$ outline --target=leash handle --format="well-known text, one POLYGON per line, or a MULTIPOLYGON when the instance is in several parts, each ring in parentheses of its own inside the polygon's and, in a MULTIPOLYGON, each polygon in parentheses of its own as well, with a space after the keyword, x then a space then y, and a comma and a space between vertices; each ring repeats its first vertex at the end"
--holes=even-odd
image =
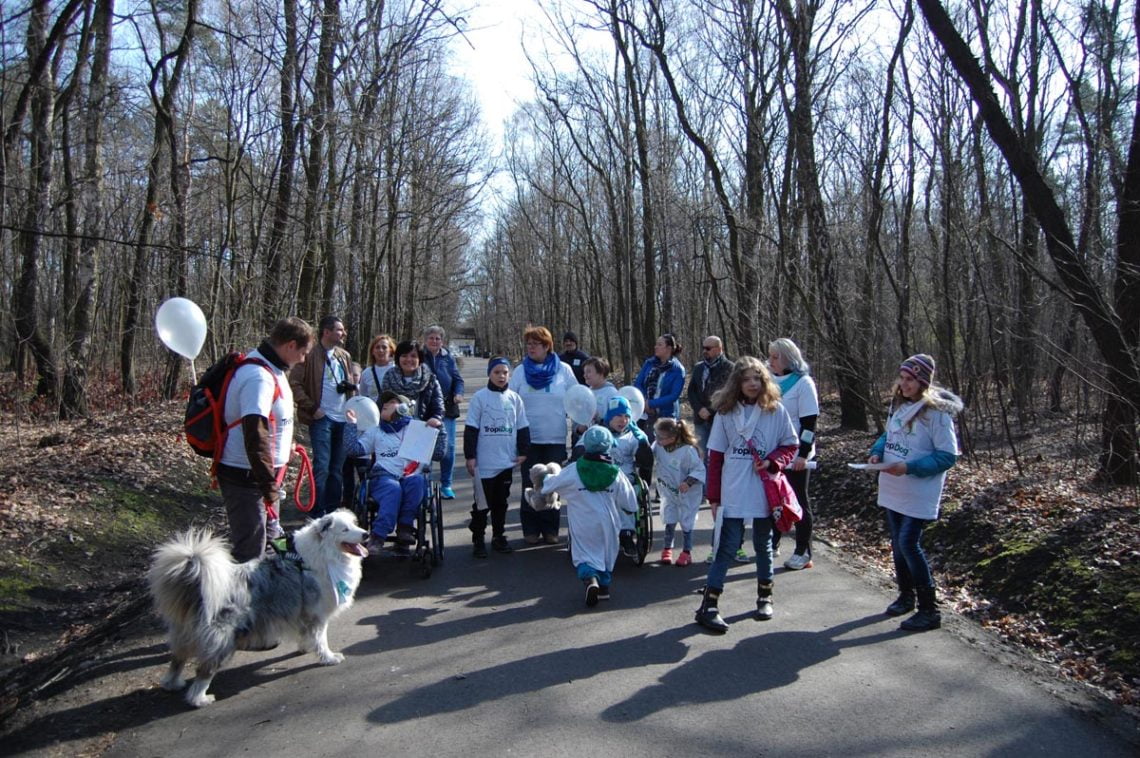
POLYGON ((313 473, 311 461, 304 447, 299 444, 295 446, 294 451, 300 458, 298 475, 294 489, 294 503, 301 512, 308 513, 314 508, 316 500, 315 478, 313 473), (302 503, 301 494, 302 486, 307 479, 308 485, 308 495, 307 502, 302 503))

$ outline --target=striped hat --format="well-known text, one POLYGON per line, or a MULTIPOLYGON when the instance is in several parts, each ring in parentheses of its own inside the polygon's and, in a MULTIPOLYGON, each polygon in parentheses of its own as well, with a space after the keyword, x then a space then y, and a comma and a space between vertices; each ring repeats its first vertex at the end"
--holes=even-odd
POLYGON ((933 375, 935 370, 935 361, 930 355, 924 354, 915 354, 903 361, 899 368, 900 371, 905 371, 910 374, 924 386, 928 386, 931 384, 933 375))

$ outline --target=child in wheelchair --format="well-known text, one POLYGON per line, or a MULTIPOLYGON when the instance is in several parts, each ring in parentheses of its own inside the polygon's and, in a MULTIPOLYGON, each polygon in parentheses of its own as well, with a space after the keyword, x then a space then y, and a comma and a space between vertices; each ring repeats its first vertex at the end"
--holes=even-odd
MULTIPOLYGON (((632 421, 632 411, 627 398, 616 394, 608 400, 603 422, 613 437, 613 446, 609 454, 613 462, 627 478, 635 491, 651 480, 654 459, 652 449, 646 434, 632 421)), ((638 554, 634 541, 635 516, 623 512, 619 540, 623 554, 633 557, 638 554)))
POLYGON ((606 428, 593 426, 586 430, 579 442, 584 454, 559 473, 546 476, 541 486, 542 495, 558 494, 567 511, 572 560, 579 579, 586 585, 586 606, 593 607, 601 600, 609 600, 612 574, 619 548, 619 530, 626 515, 631 519, 639 507, 633 487, 609 457, 613 444, 613 436, 606 428))
POLYGON ((413 404, 406 398, 388 389, 381 394, 380 424, 359 434, 354 416, 350 417, 346 432, 349 456, 366 457, 376 460, 368 473, 369 495, 377 505, 377 512, 371 526, 371 535, 368 546, 369 555, 382 554, 387 536, 396 529, 394 553, 410 555, 410 546, 416 544, 415 518, 420 504, 426 496, 427 484, 419 463, 400 457, 399 451, 413 412, 413 404))

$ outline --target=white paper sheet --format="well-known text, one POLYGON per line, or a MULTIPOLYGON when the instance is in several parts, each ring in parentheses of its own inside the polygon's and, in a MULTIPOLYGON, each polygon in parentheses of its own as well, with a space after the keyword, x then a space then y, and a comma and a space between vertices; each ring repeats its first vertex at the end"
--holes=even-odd
POLYGON ((422 463, 430 463, 436 440, 440 430, 429 426, 423 421, 413 419, 406 429, 399 450, 400 457, 422 463))
POLYGON ((891 463, 849 463, 846 465, 852 469, 870 471, 880 471, 885 469, 892 465, 891 463))

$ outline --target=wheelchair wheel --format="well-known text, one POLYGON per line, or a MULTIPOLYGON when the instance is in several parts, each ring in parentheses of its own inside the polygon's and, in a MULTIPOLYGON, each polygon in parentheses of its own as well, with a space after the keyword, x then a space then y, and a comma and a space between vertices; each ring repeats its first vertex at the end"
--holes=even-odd
POLYGON ((636 563, 639 566, 643 565, 651 549, 653 537, 652 505, 649 498, 649 490, 642 481, 641 486, 637 488, 638 494, 638 509, 635 527, 635 544, 637 552, 636 563))
POLYGON ((441 565, 444 558, 444 532, 442 512, 442 498, 439 483, 433 483, 430 497, 427 505, 430 512, 430 521, 432 528, 432 538, 430 548, 431 565, 441 565))
POLYGON ((371 534, 371 527, 376 514, 376 505, 369 495, 368 480, 365 478, 358 487, 354 501, 354 513, 356 517, 358 525, 363 529, 371 534))

